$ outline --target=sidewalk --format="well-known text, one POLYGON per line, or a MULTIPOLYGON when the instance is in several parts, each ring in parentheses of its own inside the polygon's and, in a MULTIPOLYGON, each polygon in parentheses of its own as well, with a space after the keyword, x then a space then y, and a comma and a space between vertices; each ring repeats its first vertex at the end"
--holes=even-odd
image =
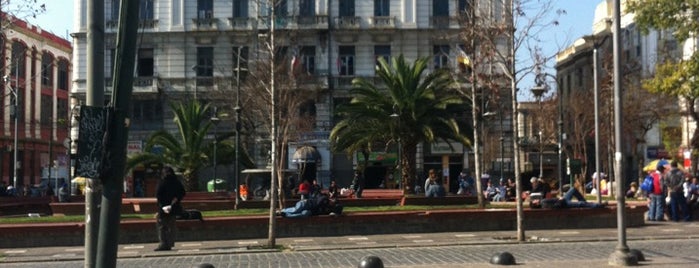
MULTIPOLYGON (((521 243, 516 241, 516 231, 462 232, 355 236, 325 237, 281 238, 276 240, 277 245, 292 251, 303 252, 363 249, 429 247, 470 245, 477 246, 506 244, 515 246, 521 243)), ((248 254, 278 252, 278 250, 261 249, 267 243, 267 239, 248 239, 242 240, 202 241, 178 242, 172 251, 153 251, 156 243, 119 245, 118 259, 134 258, 173 257, 233 254, 248 254)), ((527 239, 525 244, 540 243, 563 243, 617 241, 617 229, 612 228, 592 229, 538 230, 525 232, 527 239)), ((0 249, 0 254, 5 255, 0 263, 30 263, 54 261, 80 261, 84 259, 84 247, 44 247, 43 248, 11 249, 0 249)), ((685 239, 699 240, 699 223, 651 222, 647 226, 627 229, 627 241, 652 240, 685 239)))

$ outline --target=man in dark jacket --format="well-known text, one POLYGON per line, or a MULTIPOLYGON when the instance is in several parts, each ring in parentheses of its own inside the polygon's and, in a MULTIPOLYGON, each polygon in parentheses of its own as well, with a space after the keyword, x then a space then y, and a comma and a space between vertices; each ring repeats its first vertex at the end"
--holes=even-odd
POLYGON ((158 234, 160 242, 158 247, 154 250, 157 251, 170 250, 174 245, 174 240, 176 232, 176 223, 175 225, 176 216, 182 212, 181 200, 185 195, 185 190, 183 185, 175 175, 173 170, 170 166, 163 168, 163 178, 158 186, 156 196, 159 209, 157 215, 157 224, 158 234))

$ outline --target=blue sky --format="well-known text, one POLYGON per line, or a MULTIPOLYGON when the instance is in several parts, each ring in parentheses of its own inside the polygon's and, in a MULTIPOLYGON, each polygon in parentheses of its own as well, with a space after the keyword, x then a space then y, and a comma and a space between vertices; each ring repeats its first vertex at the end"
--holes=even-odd
MULTIPOLYGON (((581 37, 591 33, 591 27, 594 16, 594 10, 597 5, 604 0, 552 0, 555 7, 566 11, 566 13, 559 18, 560 25, 547 30, 542 33, 541 39, 543 40, 542 48, 544 55, 553 55, 560 49, 569 46, 572 42, 581 37)), ((51 0, 46 2, 47 12, 29 21, 44 29, 48 30, 59 36, 72 40, 67 34, 72 31, 73 13, 73 0, 51 0)), ((518 87, 525 89, 533 86, 532 79, 526 79, 518 87)), ((526 98, 530 97, 530 93, 524 93, 522 97, 526 98)), ((552 66, 556 63, 552 61, 547 65, 552 66)), ((554 70, 546 70, 551 74, 554 70)))

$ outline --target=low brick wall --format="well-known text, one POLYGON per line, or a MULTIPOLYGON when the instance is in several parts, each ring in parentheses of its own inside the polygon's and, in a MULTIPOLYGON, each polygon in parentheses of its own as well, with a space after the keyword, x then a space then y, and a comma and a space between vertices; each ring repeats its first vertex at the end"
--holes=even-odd
MULTIPOLYGON (((516 211, 511 209, 502 209, 482 210, 470 209, 468 210, 456 210, 349 213, 338 217, 328 216, 319 216, 302 219, 277 218, 277 232, 279 237, 367 235, 376 234, 448 232, 461 232, 516 229, 516 211)), ((178 221, 179 231, 177 241, 193 241, 266 238, 268 234, 268 216, 246 216, 207 219, 203 222, 194 220, 178 221)), ((40 224, 0 225, 0 248, 10 248, 48 246, 79 246, 84 244, 84 223, 73 223, 71 224, 40 224)), ((524 224, 526 230, 547 229, 608 228, 616 227, 616 210, 612 207, 599 209, 525 209, 524 224)), ((157 242, 154 220, 130 220, 121 222, 120 243, 150 243, 157 242)), ((646 207, 628 207, 626 222, 628 227, 636 227, 644 225, 644 215, 646 207)))

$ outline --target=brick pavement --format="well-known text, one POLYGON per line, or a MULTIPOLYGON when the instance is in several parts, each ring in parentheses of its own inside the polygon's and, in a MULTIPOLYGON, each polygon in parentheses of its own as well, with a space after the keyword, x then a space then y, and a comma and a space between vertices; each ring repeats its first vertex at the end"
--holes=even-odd
MULTIPOLYGON (((457 233, 401 234, 361 236, 281 238, 276 243, 289 249, 282 252, 250 249, 266 243, 265 239, 217 241, 178 242, 173 252, 153 252, 154 244, 127 244, 119 246, 119 267, 190 267, 195 264, 205 262, 216 263, 218 267, 328 267, 354 267, 361 257, 372 254, 384 256, 384 261, 398 267, 457 267, 466 263, 473 265, 490 265, 485 263, 498 249, 509 249, 519 261, 526 262, 528 267, 551 267, 552 263, 568 262, 595 263, 591 267, 604 266, 615 245, 617 229, 581 229, 577 230, 542 230, 525 232, 530 240, 522 245, 513 241, 514 231, 465 232, 457 233), (432 252, 425 256, 424 252, 432 252)), ((693 249, 699 240, 699 223, 650 223, 645 227, 627 229, 629 246, 634 247, 641 245, 646 256, 653 256, 652 266, 668 264, 674 267, 690 267, 699 265, 694 252, 682 255, 683 245, 693 249)), ((4 256, 0 264, 9 267, 43 267, 50 261, 52 267, 71 267, 82 266, 83 247, 49 247, 51 248, 0 249, 0 253, 4 256)))

